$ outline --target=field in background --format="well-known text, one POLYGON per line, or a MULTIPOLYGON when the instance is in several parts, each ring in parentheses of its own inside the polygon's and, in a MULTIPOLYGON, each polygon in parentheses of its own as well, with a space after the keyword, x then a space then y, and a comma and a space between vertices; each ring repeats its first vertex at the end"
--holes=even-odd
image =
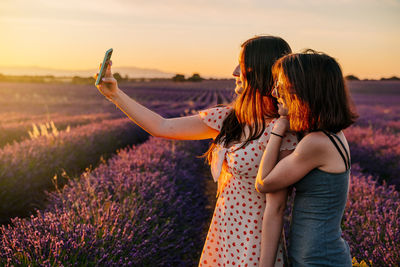
MULTIPOLYGON (((168 196, 163 194, 150 201, 150 197, 157 188, 155 184, 149 185, 147 191, 142 177, 161 177, 173 197, 174 207, 181 207, 181 198, 192 196, 191 186, 198 186, 205 190, 193 174, 187 156, 201 155, 206 150, 206 143, 189 145, 151 140, 142 145, 160 155, 166 155, 159 169, 156 155, 143 156, 145 149, 136 148, 128 149, 131 145, 138 145, 147 139, 147 135, 127 119, 124 114, 102 96, 93 85, 0 83, 0 223, 9 223, 12 217, 29 215, 36 209, 42 210, 28 220, 15 219, 11 225, 0 229, 0 242, 4 245, 0 252, 0 264, 11 263, 15 265, 34 262, 42 264, 67 264, 72 261, 101 262, 118 265, 129 265, 129 257, 138 257, 136 264, 148 264, 148 255, 141 254, 139 250, 148 250, 146 241, 162 244, 153 252, 162 254, 179 253, 179 263, 196 262, 196 258, 188 254, 198 255, 202 242, 185 242, 174 237, 173 228, 188 228, 187 232, 179 230, 175 234, 199 234, 189 226, 206 228, 211 208, 204 208, 209 204, 193 201, 207 215, 195 214, 203 223, 195 226, 189 219, 180 224, 175 220, 181 216, 189 218, 193 215, 189 212, 180 214, 160 203, 168 200, 168 196), (37 239, 29 239, 25 234, 37 231, 41 243, 37 250, 27 250, 37 239), (138 160, 135 166, 123 170, 106 166, 126 166, 126 157, 138 160), (147 214, 137 207, 147 201, 151 211, 147 214), (132 210, 143 213, 133 225, 127 222, 135 217, 132 210), (118 239, 137 244, 132 247, 119 246, 118 239), (181 177, 186 177, 182 183, 173 177, 179 168, 181 177), (149 218, 154 222, 148 229, 142 221, 149 218), (171 156, 167 150, 170 146, 179 147, 171 156), (53 192, 49 200, 44 193, 47 189, 53 192), (148 231, 156 233, 153 240, 148 235, 148 231), (126 180, 125 175, 132 175, 137 178, 126 180), (135 194, 129 197, 128 190, 134 190, 135 194), (82 196, 74 195, 72 191, 81 192, 82 196), (131 249, 138 249, 137 254, 131 254, 131 249), (115 218, 122 220, 120 224, 115 224, 115 218), (63 184, 68 184, 66 190, 62 190, 63 184), (163 162, 171 157, 171 163, 163 162), (104 253, 110 256, 101 259, 104 253), (50 248, 49 254, 42 254, 50 248), (127 234, 117 233, 117 229, 127 234), (132 240, 131 235, 139 237, 132 240)), ((345 237, 357 259, 371 260, 375 266, 387 266, 399 264, 400 222, 399 199, 400 173, 399 165, 400 159, 400 82, 390 81, 352 81, 348 84, 360 117, 356 124, 345 131, 351 148, 353 166, 352 187, 343 224, 345 237)), ((208 107, 229 102, 233 99, 234 81, 224 80, 178 83, 165 81, 159 82, 137 82, 119 85, 125 92, 141 103, 167 117, 191 114, 208 107)), ((207 166, 197 163, 199 176, 203 177, 207 166)), ((177 264, 173 258, 165 257, 165 264, 177 264)), ((162 263, 162 258, 156 258, 154 262, 162 263)))

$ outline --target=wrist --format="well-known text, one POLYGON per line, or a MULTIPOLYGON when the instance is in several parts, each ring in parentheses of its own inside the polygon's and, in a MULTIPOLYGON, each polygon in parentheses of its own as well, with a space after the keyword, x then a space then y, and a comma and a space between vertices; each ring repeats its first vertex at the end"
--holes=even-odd
POLYGON ((120 101, 122 97, 123 91, 118 88, 117 88, 115 93, 111 95, 108 99, 115 104, 118 104, 120 101))
POLYGON ((283 136, 288 129, 289 127, 289 122, 287 118, 287 116, 281 116, 275 124, 272 130, 272 132, 273 132, 279 135, 283 136))
POLYGON ((271 131, 271 135, 277 136, 278 137, 282 139, 283 139, 284 136, 273 131, 271 131))
POLYGON ((275 125, 277 126, 274 126, 271 132, 272 132, 283 137, 286 131, 286 128, 282 127, 279 126, 279 125, 275 125))

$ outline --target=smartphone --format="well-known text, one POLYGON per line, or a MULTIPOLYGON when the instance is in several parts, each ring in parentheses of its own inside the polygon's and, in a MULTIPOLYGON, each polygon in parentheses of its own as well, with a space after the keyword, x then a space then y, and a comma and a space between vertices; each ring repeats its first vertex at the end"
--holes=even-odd
POLYGON ((96 87, 100 83, 102 79, 105 75, 108 65, 108 63, 111 58, 111 57, 113 50, 111 47, 110 49, 106 51, 102 64, 100 69, 99 74, 95 83, 96 87))

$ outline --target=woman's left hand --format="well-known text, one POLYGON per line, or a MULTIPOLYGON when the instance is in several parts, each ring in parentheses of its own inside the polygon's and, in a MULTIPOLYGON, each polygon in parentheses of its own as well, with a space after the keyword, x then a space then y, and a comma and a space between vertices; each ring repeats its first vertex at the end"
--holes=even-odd
POLYGON ((287 106, 281 103, 278 103, 278 112, 280 116, 287 116, 288 114, 288 110, 287 106))

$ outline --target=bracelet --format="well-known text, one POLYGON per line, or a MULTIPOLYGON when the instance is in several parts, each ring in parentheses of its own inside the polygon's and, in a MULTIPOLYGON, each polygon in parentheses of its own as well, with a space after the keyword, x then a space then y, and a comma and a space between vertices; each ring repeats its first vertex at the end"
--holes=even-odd
POLYGON ((271 134, 277 136, 281 138, 283 138, 283 136, 273 132, 271 132, 271 134))

